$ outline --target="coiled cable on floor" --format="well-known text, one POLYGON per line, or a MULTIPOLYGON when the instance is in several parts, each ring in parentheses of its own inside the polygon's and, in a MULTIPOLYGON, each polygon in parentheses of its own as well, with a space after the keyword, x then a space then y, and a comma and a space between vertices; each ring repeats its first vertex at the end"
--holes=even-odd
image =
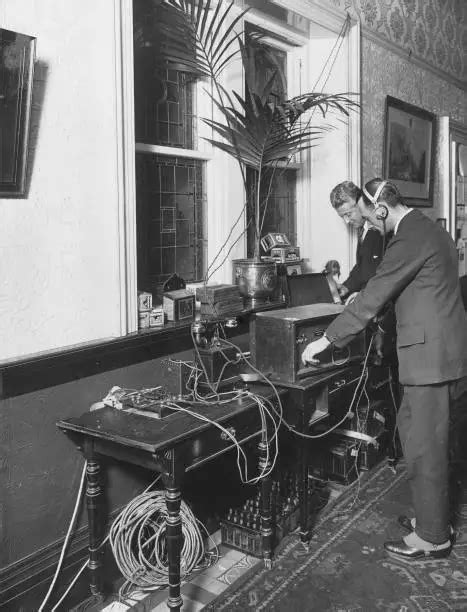
MULTIPOLYGON (((145 590, 155 590, 168 584, 168 557, 166 539, 166 520, 168 515, 163 491, 146 491, 129 502, 112 524, 109 535, 110 542, 115 560, 128 585, 145 590)), ((183 541, 180 566, 181 580, 196 568, 205 565, 205 547, 197 519, 182 499, 180 512, 181 516, 183 541)))

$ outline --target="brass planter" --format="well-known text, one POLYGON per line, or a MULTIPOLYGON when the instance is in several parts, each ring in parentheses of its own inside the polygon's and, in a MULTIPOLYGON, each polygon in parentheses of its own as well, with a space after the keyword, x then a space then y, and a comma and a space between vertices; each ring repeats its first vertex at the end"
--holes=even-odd
POLYGON ((232 261, 233 269, 233 282, 239 286, 240 293, 246 301, 246 305, 255 307, 261 304, 267 303, 272 297, 277 287, 277 270, 275 262, 258 261, 253 259, 237 259, 232 261))

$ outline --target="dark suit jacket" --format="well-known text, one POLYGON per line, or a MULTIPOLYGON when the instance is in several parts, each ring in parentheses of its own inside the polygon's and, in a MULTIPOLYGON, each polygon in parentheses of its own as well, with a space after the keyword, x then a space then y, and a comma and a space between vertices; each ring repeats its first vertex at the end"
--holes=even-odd
POLYGON ((365 287, 368 281, 375 273, 377 267, 381 261, 383 246, 383 238, 379 231, 374 228, 369 228, 362 242, 357 245, 356 263, 350 272, 348 278, 343 283, 348 289, 350 294, 358 292, 365 287))
POLYGON ((457 379, 467 375, 467 316, 463 306, 458 278, 457 252, 453 241, 444 229, 417 210, 412 210, 401 220, 397 233, 389 243, 384 257, 374 277, 370 279, 366 287, 346 309, 331 323, 326 332, 327 337, 338 346, 343 346, 364 328, 389 300, 394 300, 397 323, 397 346, 400 382, 409 385, 426 385, 457 379))

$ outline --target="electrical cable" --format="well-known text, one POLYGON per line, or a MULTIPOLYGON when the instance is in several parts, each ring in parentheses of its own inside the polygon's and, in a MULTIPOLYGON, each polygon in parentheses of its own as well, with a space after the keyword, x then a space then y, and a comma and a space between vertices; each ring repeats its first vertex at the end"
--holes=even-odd
MULTIPOLYGON (((262 440, 266 445, 266 466, 269 462, 269 445, 273 439, 275 442, 274 458, 270 469, 266 471, 265 466, 262 472, 258 476, 252 479, 248 477, 247 459, 244 453, 235 437, 218 423, 212 420, 207 417, 187 408, 181 406, 176 402, 168 403, 167 406, 174 410, 182 410, 203 421, 207 421, 219 429, 230 438, 237 448, 237 463, 240 475, 242 481, 248 483, 255 483, 270 473, 274 467, 278 454, 278 430, 281 422, 276 423, 273 416, 274 408, 269 400, 248 390, 243 389, 220 393, 216 391, 213 396, 199 396, 196 391, 197 383, 195 382, 193 393, 195 398, 203 404, 216 404, 233 401, 235 399, 240 401, 245 398, 250 398, 258 405, 262 426, 262 440), (272 421, 274 432, 268 440, 268 432, 266 416, 272 421), (244 467, 243 472, 240 461, 243 458, 244 467), (224 401, 219 398, 222 396, 226 396, 224 401), (267 408, 268 404, 272 411, 267 408)), ((221 350, 221 352, 226 360, 225 366, 231 363, 237 363, 243 354, 239 347, 235 347, 239 353, 239 357, 235 360, 229 360, 226 354, 221 350)), ((217 390, 219 380, 215 384, 217 390)), ((209 387, 213 388, 212 383, 209 387)))
MULTIPOLYGON (((362 372, 354 392, 350 405, 346 414, 340 421, 322 433, 313 435, 298 431, 283 418, 283 412, 281 400, 276 388, 266 375, 254 366, 245 356, 243 357, 245 361, 252 370, 261 376, 261 377, 273 390, 277 399, 278 404, 280 407, 280 415, 276 412, 284 425, 290 431, 300 437, 310 439, 315 439, 323 437, 341 425, 348 417, 352 410, 356 397, 357 392, 361 384, 364 377, 365 377, 364 387, 368 379, 368 375, 367 364, 374 338, 374 333, 371 337, 362 368, 362 372)), ((234 344, 227 341, 227 343, 238 349, 234 344)), ((363 392, 363 390, 362 389, 357 404, 357 406, 363 392)))
POLYGON ((205 285, 209 280, 220 267, 222 266, 237 243, 247 231, 249 226, 251 223, 251 219, 250 219, 243 230, 242 231, 236 239, 231 245, 226 254, 224 258, 216 268, 214 269, 206 280, 206 281, 205 285))
POLYGON ((59 559, 54 576, 47 592, 37 612, 42 612, 52 592, 59 575, 71 534, 77 515, 80 504, 86 472, 87 462, 86 460, 82 470, 79 488, 74 508, 67 532, 63 543, 59 559))
POLYGON ((394 393, 393 386, 392 387, 393 380, 391 367, 389 365, 389 387, 394 409, 394 423, 392 441, 393 450, 396 458, 397 453, 396 452, 396 439, 398 426, 397 425, 397 420, 398 408, 394 393))
MULTIPOLYGON (((89 564, 89 557, 83 564, 74 577, 67 588, 58 601, 51 610, 51 612, 55 612, 65 599, 80 576, 89 564)), ((103 547, 109 538, 109 534, 105 538, 97 548, 98 550, 103 547)), ((159 475, 148 488, 154 485, 160 477, 159 475)), ((78 495, 78 499, 80 499, 82 494, 82 487, 81 487, 78 495)), ((45 598, 41 606, 43 606, 46 602, 45 598)), ((86 462, 84 468, 84 472, 85 474, 86 462)))
MULTIPOLYGON (((113 522, 108 535, 116 563, 126 582, 122 588, 122 592, 130 585, 145 591, 152 591, 168 584, 168 554, 166 538, 166 524, 168 515, 164 492, 159 490, 146 491, 131 500, 113 522)), ((180 513, 183 544, 181 552, 180 568, 182 580, 198 566, 205 567, 205 550, 203 538, 199 526, 200 524, 187 504, 181 499, 180 513)))
POLYGON ((63 594, 59 600, 54 606, 51 610, 51 612, 55 612, 64 600, 80 576, 86 568, 88 566, 89 560, 88 558, 83 564, 74 577, 64 593, 63 594))
POLYGON ((317 78, 314 85, 313 90, 316 88, 328 65, 331 62, 331 67, 321 89, 323 92, 324 87, 329 79, 331 72, 336 60, 337 56, 339 52, 348 29, 350 28, 350 15, 348 14, 345 19, 342 26, 337 38, 334 43, 329 55, 322 68, 320 73, 317 78), (337 46, 339 46, 332 62, 331 59, 335 50, 337 46))
MULTIPOLYGON (((215 262, 227 244, 236 226, 242 217, 245 210, 247 206, 247 203, 245 203, 236 220, 232 226, 227 237, 224 242, 219 249, 217 253, 208 266, 206 272, 204 279, 204 285, 206 285, 210 278, 215 272, 219 268, 216 268, 209 276, 209 270, 213 267, 215 262)), ((233 244, 229 250, 227 254, 229 254, 233 247, 243 234, 245 230, 244 230, 233 244)), ((223 260, 221 266, 224 260, 223 260)))
MULTIPOLYGON (((219 429, 235 446, 237 450, 237 465, 242 483, 247 484, 256 484, 260 479, 265 477, 271 473, 274 468, 278 453, 278 430, 279 426, 275 422, 271 414, 264 404, 269 401, 255 394, 250 394, 250 396, 255 398, 260 408, 260 414, 262 419, 263 431, 264 431, 263 410, 274 423, 275 430, 273 436, 276 441, 276 447, 274 455, 274 459, 270 468, 263 467, 262 471, 257 477, 251 478, 248 477, 247 457, 245 453, 232 431, 224 427, 219 423, 202 414, 196 412, 192 409, 182 406, 178 403, 172 402, 167 402, 166 406, 175 411, 180 411, 190 415, 202 421, 210 424, 219 429), (240 461, 243 460, 243 469, 240 461)), ((267 454, 269 454, 269 445, 267 445, 267 454)))

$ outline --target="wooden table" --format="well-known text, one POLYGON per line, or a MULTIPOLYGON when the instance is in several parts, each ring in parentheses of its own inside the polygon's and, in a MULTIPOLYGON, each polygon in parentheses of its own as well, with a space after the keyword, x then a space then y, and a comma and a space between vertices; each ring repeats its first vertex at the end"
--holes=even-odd
MULTIPOLYGON (((319 423, 330 417, 330 424, 341 420, 348 410, 353 394, 362 374, 362 364, 351 364, 341 368, 333 369, 304 378, 295 383, 279 382, 275 383, 277 387, 287 389, 287 400, 285 414, 285 420, 298 432, 297 441, 299 456, 298 464, 301 471, 299 494, 300 520, 300 539, 307 549, 311 536, 311 527, 309 523, 308 482, 309 450, 313 442, 313 438, 307 438, 306 434, 313 433, 313 427, 319 423)), ((377 367, 369 366, 367 386, 368 392, 372 400, 384 398, 391 402, 389 389, 392 380, 389 366, 377 367)), ((397 453, 394 447, 394 436, 391 434, 392 444, 390 451, 390 460, 395 460, 397 453)), ((395 410, 394 419, 388 423, 390 431, 394 432, 395 422, 395 410)))
MULTIPOLYGON (((167 604, 171 610, 179 611, 183 603, 180 593, 180 559, 182 543, 182 532, 180 511, 182 481, 185 473, 210 461, 234 447, 230 438, 211 423, 204 422, 191 415, 181 412, 176 412, 160 419, 124 411, 109 407, 105 407, 79 416, 61 420, 57 424, 77 445, 87 461, 86 476, 87 480, 86 495, 89 530, 89 572, 91 593, 103 598, 101 547, 104 518, 99 510, 103 490, 100 479, 100 458, 105 456, 153 470, 161 474, 165 488, 167 511, 167 524, 166 533, 168 556, 168 572, 169 592, 167 604)), ((262 431, 260 414, 255 402, 248 398, 231 401, 225 404, 207 404, 194 403, 186 404, 187 408, 199 413, 233 433, 240 445, 258 437, 258 470, 267 470, 271 467, 268 446, 262 431)), ((262 492, 261 525, 262 547, 266 564, 271 565, 273 530, 270 503, 272 479, 269 475, 261 481, 262 492)), ((254 384, 249 386, 250 391, 274 400, 274 393, 269 385, 254 384)), ((287 393, 284 389, 278 391, 283 399, 287 393)))
POLYGON ((310 447, 314 440, 306 436, 312 432, 313 426, 328 418, 331 410, 339 400, 336 396, 336 391, 355 385, 361 372, 361 365, 357 364, 329 370, 306 377, 296 382, 274 382, 278 389, 287 389, 287 400, 284 412, 284 417, 287 422, 296 433, 298 452, 298 468, 300 472, 299 488, 300 540, 307 549, 311 538, 311 527, 309 519, 308 486, 309 479, 308 472, 310 447))

